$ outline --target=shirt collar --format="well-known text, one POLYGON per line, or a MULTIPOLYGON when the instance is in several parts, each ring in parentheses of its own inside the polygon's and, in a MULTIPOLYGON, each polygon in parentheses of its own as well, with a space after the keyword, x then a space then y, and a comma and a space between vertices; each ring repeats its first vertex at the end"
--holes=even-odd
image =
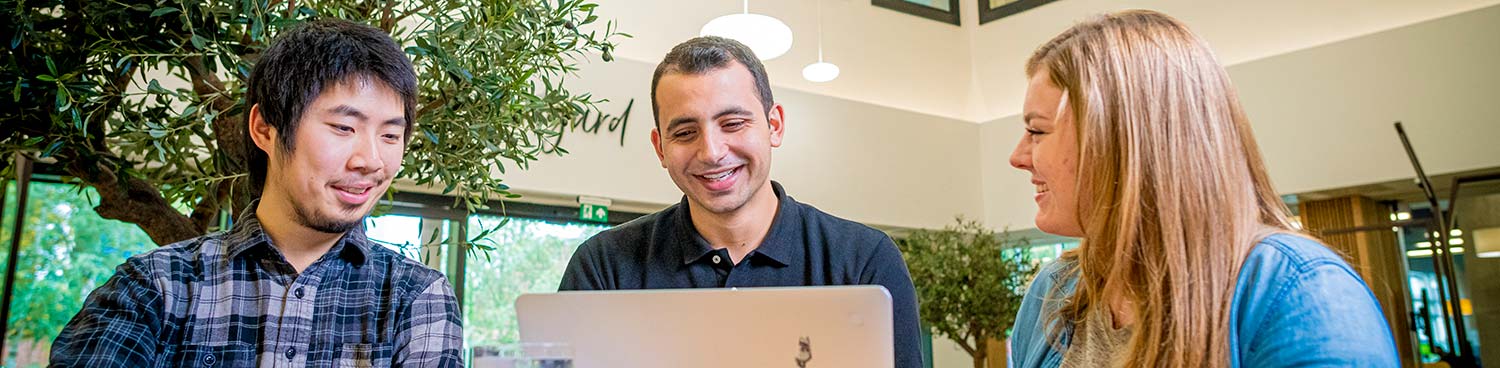
MULTIPOLYGON (((262 227, 256 213, 259 202, 258 199, 251 202, 238 216, 225 236, 226 254, 231 258, 235 258, 251 250, 271 246, 271 240, 262 227)), ((362 220, 359 225, 347 232, 330 248, 329 253, 339 254, 352 263, 357 265, 362 264, 368 256, 371 249, 372 243, 365 234, 365 225, 362 220)))
MULTIPOLYGON (((778 200, 778 206, 770 228, 762 242, 751 254, 747 255, 747 259, 762 258, 783 266, 790 264, 791 252, 799 245, 791 243, 801 240, 800 206, 790 196, 786 195, 783 187, 777 181, 771 181, 772 189, 778 200)), ((685 195, 677 206, 678 210, 668 217, 681 229, 673 243, 679 247, 683 265, 698 261, 715 253, 715 249, 698 233, 692 223, 689 204, 685 195)))

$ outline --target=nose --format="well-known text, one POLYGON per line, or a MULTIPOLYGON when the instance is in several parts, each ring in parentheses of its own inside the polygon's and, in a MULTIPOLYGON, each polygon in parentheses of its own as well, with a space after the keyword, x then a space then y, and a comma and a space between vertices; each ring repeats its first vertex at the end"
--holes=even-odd
POLYGON ((380 139, 377 134, 372 132, 359 139, 355 139, 350 157, 348 161, 348 169, 365 174, 370 174, 378 172, 385 168, 383 160, 380 155, 379 148, 381 144, 380 139))
POLYGON ((1024 132, 1009 158, 1010 165, 1018 169, 1030 171, 1032 167, 1032 159, 1031 155, 1032 149, 1032 145, 1029 137, 1024 132))
POLYGON ((700 162, 708 164, 718 164, 728 153, 728 135, 713 129, 706 129, 701 135, 699 142, 700 146, 698 150, 696 159, 700 162))

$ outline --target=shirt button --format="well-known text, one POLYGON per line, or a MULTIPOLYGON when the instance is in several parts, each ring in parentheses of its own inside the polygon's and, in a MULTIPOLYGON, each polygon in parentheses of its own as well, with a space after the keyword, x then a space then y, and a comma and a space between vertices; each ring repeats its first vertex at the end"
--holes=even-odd
POLYGON ((206 365, 211 365, 209 366, 216 364, 217 360, 214 354, 206 354, 203 359, 203 364, 206 365))
POLYGON ((295 348, 288 348, 288 349, 285 353, 285 357, 288 359, 292 359, 294 356, 296 351, 295 348))
POLYGON ((300 287, 295 290, 294 294, 296 298, 301 299, 304 295, 304 291, 302 287, 300 287))
POLYGON ((721 263, 721 257, 718 255, 714 255, 712 258, 712 262, 716 264, 721 263))

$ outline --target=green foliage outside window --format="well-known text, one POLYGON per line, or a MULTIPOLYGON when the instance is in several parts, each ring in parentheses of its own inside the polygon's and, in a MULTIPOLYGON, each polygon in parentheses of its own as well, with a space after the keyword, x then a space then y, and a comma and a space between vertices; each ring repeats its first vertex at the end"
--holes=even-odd
MULTIPOLYGON (((23 231, 17 275, 12 303, 4 362, 5 367, 37 367, 45 365, 51 342, 81 307, 88 294, 114 275, 114 268, 131 256, 156 248, 155 243, 139 228, 133 225, 102 218, 92 211, 99 198, 92 189, 63 184, 32 181, 23 231)), ((16 184, 7 185, 3 223, 0 230, 0 246, 8 249, 16 208, 16 184)), ((0 252, 0 260, 9 261, 6 252, 0 252)))
MULTIPOLYGON (((525 293, 545 293, 557 291, 563 273, 574 251, 588 238, 610 227, 606 225, 575 223, 560 223, 520 218, 511 218, 504 226, 496 228, 477 241, 490 243, 496 249, 489 252, 469 252, 465 271, 464 322, 465 343, 469 346, 492 345, 519 342, 519 336, 514 304, 516 298, 525 293)), ((500 217, 485 216, 470 216, 469 224, 470 229, 491 228, 502 221, 500 217)))

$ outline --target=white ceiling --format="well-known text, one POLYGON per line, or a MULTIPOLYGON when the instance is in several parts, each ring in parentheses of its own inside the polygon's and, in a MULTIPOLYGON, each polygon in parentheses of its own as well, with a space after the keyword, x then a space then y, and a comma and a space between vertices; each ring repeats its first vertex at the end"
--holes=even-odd
MULTIPOLYGON (((1062 0, 983 25, 977 25, 977 0, 960 0, 964 18, 961 27, 872 6, 869 0, 823 0, 824 59, 839 65, 843 73, 833 82, 815 83, 801 79, 801 68, 816 61, 818 17, 816 0, 750 0, 750 12, 775 16, 788 24, 796 35, 792 51, 765 64, 775 86, 972 122, 984 122, 1016 114, 1024 94, 1023 64, 1034 48, 1077 21, 1102 12, 1132 8, 1156 9, 1183 20, 1211 44, 1225 64, 1233 65, 1499 4, 1500 0, 1408 1, 1404 0, 1334 1, 1292 0, 1232 1, 1159 0, 1155 1, 1062 0)), ((621 40, 615 56, 655 64, 673 45, 697 35, 701 26, 714 17, 741 11, 740 0, 594 0, 601 18, 617 20, 619 29, 635 37, 621 40)))

